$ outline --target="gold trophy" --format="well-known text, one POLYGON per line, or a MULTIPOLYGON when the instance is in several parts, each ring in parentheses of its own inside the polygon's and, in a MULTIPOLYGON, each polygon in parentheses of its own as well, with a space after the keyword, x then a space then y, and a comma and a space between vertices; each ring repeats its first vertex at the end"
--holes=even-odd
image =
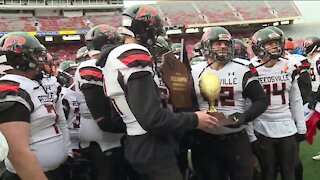
POLYGON ((219 78, 214 74, 209 72, 204 72, 201 76, 199 82, 199 86, 201 94, 207 102, 208 102, 209 106, 208 114, 212 115, 218 119, 218 123, 221 127, 222 126, 230 125, 235 123, 235 121, 231 119, 226 117, 223 113, 219 112, 218 113, 215 107, 214 108, 215 101, 218 97, 219 99, 221 89, 220 82, 219 78))
POLYGON ((199 83, 199 86, 201 94, 208 102, 209 106, 209 108, 208 112, 212 113, 217 111, 215 107, 214 108, 215 100, 219 97, 221 89, 220 82, 220 81, 218 77, 212 73, 206 72, 204 72, 201 76, 199 83))

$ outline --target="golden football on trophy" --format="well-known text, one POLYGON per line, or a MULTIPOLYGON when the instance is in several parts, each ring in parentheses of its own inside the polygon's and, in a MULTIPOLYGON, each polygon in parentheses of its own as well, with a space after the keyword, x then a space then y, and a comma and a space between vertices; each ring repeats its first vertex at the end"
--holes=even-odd
POLYGON ((201 75, 200 79, 199 84, 200 91, 202 95, 208 102, 209 106, 209 111, 207 112, 217 112, 217 111, 214 106, 215 102, 215 100, 219 97, 221 89, 220 82, 219 78, 214 74, 209 72, 205 72, 201 75))
POLYGON ((236 122, 232 119, 227 117, 221 112, 217 112, 216 108, 214 107, 215 101, 218 97, 219 99, 221 89, 220 82, 219 78, 214 74, 209 72, 206 72, 201 75, 199 82, 199 86, 201 94, 207 102, 208 102, 209 106, 208 114, 217 118, 219 126, 223 126, 235 124, 236 122))

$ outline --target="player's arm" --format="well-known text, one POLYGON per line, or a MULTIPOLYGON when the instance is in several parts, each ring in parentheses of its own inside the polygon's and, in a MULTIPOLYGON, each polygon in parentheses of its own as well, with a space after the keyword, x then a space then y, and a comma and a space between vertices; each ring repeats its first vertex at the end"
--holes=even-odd
POLYGON ((230 116, 236 117, 239 121, 235 126, 240 125, 254 120, 266 110, 268 105, 267 101, 267 97, 261 85, 258 80, 255 79, 255 74, 252 73, 252 71, 249 71, 244 74, 242 83, 243 91, 243 97, 248 98, 251 100, 252 104, 247 110, 242 113, 236 113, 230 116))
POLYGON ((302 72, 301 72, 299 77, 298 80, 298 85, 300 89, 302 98, 303 100, 303 104, 308 103, 306 102, 310 102, 311 98, 312 89, 311 82, 310 74, 306 71, 302 72))
POLYGON ((62 99, 63 110, 65 119, 68 119, 70 111, 70 105, 67 99, 62 99))
POLYGON ((173 113, 169 110, 165 108, 160 107, 161 102, 158 88, 154 82, 153 78, 150 72, 145 71, 141 71, 132 74, 129 78, 126 87, 126 98, 132 112, 137 119, 142 128, 149 132, 154 133, 163 134, 172 133, 181 133, 189 129, 196 128, 198 123, 197 116, 195 113, 173 113))
POLYGON ((303 109, 303 103, 301 95, 298 84, 296 80, 295 80, 292 82, 292 86, 289 92, 290 109, 293 118, 296 123, 296 124, 298 131, 299 134, 305 134, 306 132, 306 127, 304 114, 303 109))
POLYGON ((118 133, 125 133, 126 131, 126 127, 122 119, 118 113, 116 111, 110 101, 105 95, 102 86, 90 84, 83 84, 81 87, 81 91, 82 91, 85 97, 87 105, 93 117, 96 121, 101 130, 109 132, 118 133))
POLYGON ((250 99, 252 103, 252 105, 243 113, 246 120, 246 122, 248 122, 252 121, 262 114, 267 108, 268 104, 267 101, 267 97, 261 85, 258 80, 254 80, 250 82, 249 82, 247 86, 245 88, 243 92, 244 96, 250 99))
POLYGON ((247 134, 248 134, 249 139, 250 143, 251 143, 257 140, 257 137, 255 136, 253 122, 248 122, 247 126, 245 126, 247 134))
MULTIPOLYGON (((295 68, 293 75, 296 71, 298 73, 297 76, 298 76, 297 80, 300 90, 303 102, 303 104, 308 103, 306 102, 311 102, 312 98, 311 96, 312 92, 311 79, 309 72, 308 72, 310 68, 310 64, 306 58, 305 57, 297 56, 303 58, 303 60, 300 60, 298 64, 294 65, 294 69, 295 68)), ((292 78, 295 79, 295 77, 292 78)))
POLYGON ((126 132, 126 127, 122 119, 111 104, 110 100, 105 96, 103 88, 103 75, 101 69, 94 67, 83 67, 79 69, 79 74, 81 78, 80 90, 84 94, 88 108, 93 117, 96 121, 100 129, 104 131, 116 133, 121 133, 126 132))
MULTIPOLYGON (((11 103, 10 107, 5 110, 0 112, 0 129, 6 138, 9 146, 9 152, 8 157, 12 164, 18 175, 22 179, 29 179, 42 180, 47 179, 42 169, 38 160, 34 154, 29 147, 30 122, 30 110, 20 103, 15 103, 12 105, 11 103)), ((10 102, 1 102, 2 106, 10 102)))
POLYGON ((64 103, 68 103, 67 104, 63 104, 63 100, 67 100, 59 98, 55 103, 56 112, 58 116, 58 121, 57 125, 61 131, 64 141, 65 149, 67 153, 67 155, 72 157, 73 156, 72 151, 70 136, 68 127, 67 122, 67 118, 69 115, 70 107, 68 101, 64 103), (68 109, 65 109, 65 105, 68 105, 68 109), (69 112, 66 112, 67 111, 69 112), (69 114, 66 114, 67 113, 69 114))

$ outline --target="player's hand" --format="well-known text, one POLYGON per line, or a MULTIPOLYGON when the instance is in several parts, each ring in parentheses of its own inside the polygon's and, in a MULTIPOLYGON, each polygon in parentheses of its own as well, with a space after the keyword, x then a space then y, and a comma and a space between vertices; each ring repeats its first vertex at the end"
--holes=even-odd
POLYGON ((305 140, 306 140, 306 134, 302 134, 296 133, 295 136, 297 142, 299 143, 305 140))
POLYGON ((210 132, 211 131, 219 126, 218 124, 218 120, 217 118, 210 115, 203 111, 198 111, 196 112, 195 112, 198 118, 198 124, 197 128, 202 130, 206 132, 210 132))
POLYGON ((236 123, 232 125, 228 125, 227 127, 232 128, 238 128, 245 123, 245 117, 243 113, 239 113, 237 112, 233 114, 228 116, 228 118, 233 119, 233 121, 236 123))

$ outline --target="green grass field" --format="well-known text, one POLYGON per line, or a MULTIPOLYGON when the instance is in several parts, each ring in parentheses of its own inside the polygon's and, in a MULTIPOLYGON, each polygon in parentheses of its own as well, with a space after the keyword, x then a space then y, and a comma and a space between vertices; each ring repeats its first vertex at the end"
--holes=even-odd
POLYGON ((315 137, 313 145, 310 145, 306 142, 301 143, 300 146, 300 156, 303 164, 304 170, 304 180, 320 180, 320 161, 316 161, 312 159, 312 155, 313 156, 318 152, 320 152, 320 134, 319 129, 316 137, 315 137))

